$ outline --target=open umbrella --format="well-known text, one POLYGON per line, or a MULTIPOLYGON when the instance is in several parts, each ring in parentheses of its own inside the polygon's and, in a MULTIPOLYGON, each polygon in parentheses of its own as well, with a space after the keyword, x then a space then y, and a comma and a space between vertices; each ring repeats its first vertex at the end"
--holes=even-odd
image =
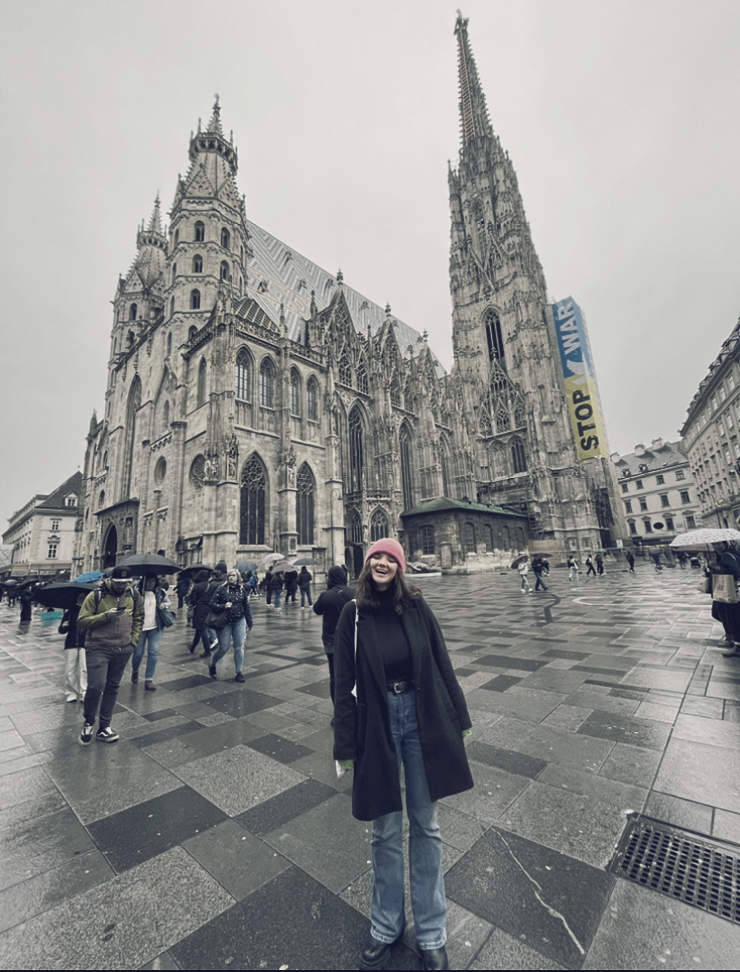
POLYGON ((86 594, 95 590, 97 585, 90 583, 63 582, 46 585, 35 590, 35 600, 49 607, 67 609, 74 606, 81 594, 86 594))
POLYGON ((740 531, 730 528, 697 528, 676 536, 669 545, 673 549, 689 551, 690 550, 704 550, 717 543, 726 542, 740 542, 740 531))
POLYGON ((509 567, 512 569, 518 569, 525 561, 529 560, 529 554, 521 554, 513 560, 509 567))
POLYGON ((308 556, 302 556, 293 561, 293 565, 296 567, 307 566, 307 567, 313 564, 312 558, 308 556))
POLYGON ((292 562, 287 559, 281 559, 273 564, 272 568, 275 573, 281 572, 286 573, 286 572, 295 571, 295 568, 292 562))
POLYGON ((180 571, 180 567, 172 561, 161 555, 148 553, 146 554, 134 554, 123 558, 118 562, 117 567, 128 567, 135 576, 155 576, 172 574, 180 571))
POLYGON ((255 562, 247 560, 243 560, 236 563, 235 567, 241 574, 246 575, 253 571, 256 571, 257 565, 255 562))
POLYGON ((196 564, 183 568, 180 572, 180 577, 194 577, 202 571, 204 571, 212 574, 213 568, 204 564, 196 564))
POLYGON ((271 552, 263 557, 259 565, 265 568, 269 567, 273 564, 284 559, 284 554, 277 552, 271 552))
POLYGON ((72 583, 92 583, 99 580, 104 574, 100 571, 93 570, 79 575, 71 580, 72 583))

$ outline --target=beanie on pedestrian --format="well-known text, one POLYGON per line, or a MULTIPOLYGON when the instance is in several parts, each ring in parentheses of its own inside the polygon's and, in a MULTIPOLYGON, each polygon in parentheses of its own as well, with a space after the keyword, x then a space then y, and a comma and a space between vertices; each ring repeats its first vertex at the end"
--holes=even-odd
POLYGON ((215 566, 215 572, 226 575, 227 573, 227 566, 225 561, 221 560, 215 566))
POLYGON ((381 538, 373 543, 368 550, 365 557, 365 565, 371 556, 378 553, 385 553, 394 559, 398 564, 401 571, 405 573, 406 567, 406 563, 403 549, 397 541, 391 538, 381 538))

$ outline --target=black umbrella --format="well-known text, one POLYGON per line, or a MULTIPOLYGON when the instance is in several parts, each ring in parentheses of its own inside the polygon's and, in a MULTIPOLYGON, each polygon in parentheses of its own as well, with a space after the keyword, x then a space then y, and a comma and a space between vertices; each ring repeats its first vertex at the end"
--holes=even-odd
POLYGON ((210 573, 213 571, 213 568, 204 564, 196 564, 183 568, 180 572, 180 577, 186 576, 187 577, 194 577, 202 571, 210 573))
POLYGON ((67 609, 74 607, 81 594, 86 594, 96 589, 97 585, 92 583, 61 582, 46 585, 35 591, 35 599, 46 606, 67 609))
POLYGON ((155 576, 172 574, 180 571, 180 567, 172 561, 161 555, 148 553, 129 555, 118 562, 117 567, 128 567, 135 576, 155 576))

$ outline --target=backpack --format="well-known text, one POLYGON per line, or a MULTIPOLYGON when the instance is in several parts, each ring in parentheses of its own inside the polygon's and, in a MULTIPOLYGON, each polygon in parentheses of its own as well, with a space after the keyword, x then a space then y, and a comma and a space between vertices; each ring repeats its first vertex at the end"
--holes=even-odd
MULTIPOLYGON (((100 588, 96 588, 93 593, 94 599, 95 614, 98 613, 100 603, 102 599, 103 593, 100 588)), ((137 611, 141 597, 140 592, 133 586, 130 588, 134 603, 134 613, 137 611)), ((77 644, 77 648, 84 648, 88 629, 80 632, 78 627, 77 644)))

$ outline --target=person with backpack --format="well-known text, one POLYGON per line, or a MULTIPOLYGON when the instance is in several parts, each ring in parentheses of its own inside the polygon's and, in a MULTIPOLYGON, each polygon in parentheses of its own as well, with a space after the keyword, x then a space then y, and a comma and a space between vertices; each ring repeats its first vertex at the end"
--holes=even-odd
POLYGON ((65 651, 65 683, 66 699, 67 703, 83 702, 87 687, 87 674, 84 644, 84 637, 78 630, 77 621, 80 610, 85 597, 84 593, 79 595, 75 604, 64 611, 58 630, 60 634, 66 634, 64 647, 65 651))
POLYGON ((130 568, 118 566, 113 568, 111 577, 104 579, 100 590, 87 595, 80 609, 77 621, 78 630, 85 635, 85 647, 88 684, 84 699, 84 724, 78 740, 82 746, 89 745, 95 733, 98 742, 113 743, 119 740, 119 734, 109 725, 123 672, 139 640, 144 616, 143 599, 133 585, 130 568), (97 717, 98 731, 94 732, 97 717))
POLYGON ((327 658, 330 680, 329 684, 331 701, 335 700, 334 649, 334 639, 336 626, 343 606, 352 599, 353 595, 347 584, 347 577, 345 569, 340 566, 333 566, 328 570, 327 581, 327 589, 320 594, 313 606, 313 610, 317 615, 322 616, 322 641, 327 658))

